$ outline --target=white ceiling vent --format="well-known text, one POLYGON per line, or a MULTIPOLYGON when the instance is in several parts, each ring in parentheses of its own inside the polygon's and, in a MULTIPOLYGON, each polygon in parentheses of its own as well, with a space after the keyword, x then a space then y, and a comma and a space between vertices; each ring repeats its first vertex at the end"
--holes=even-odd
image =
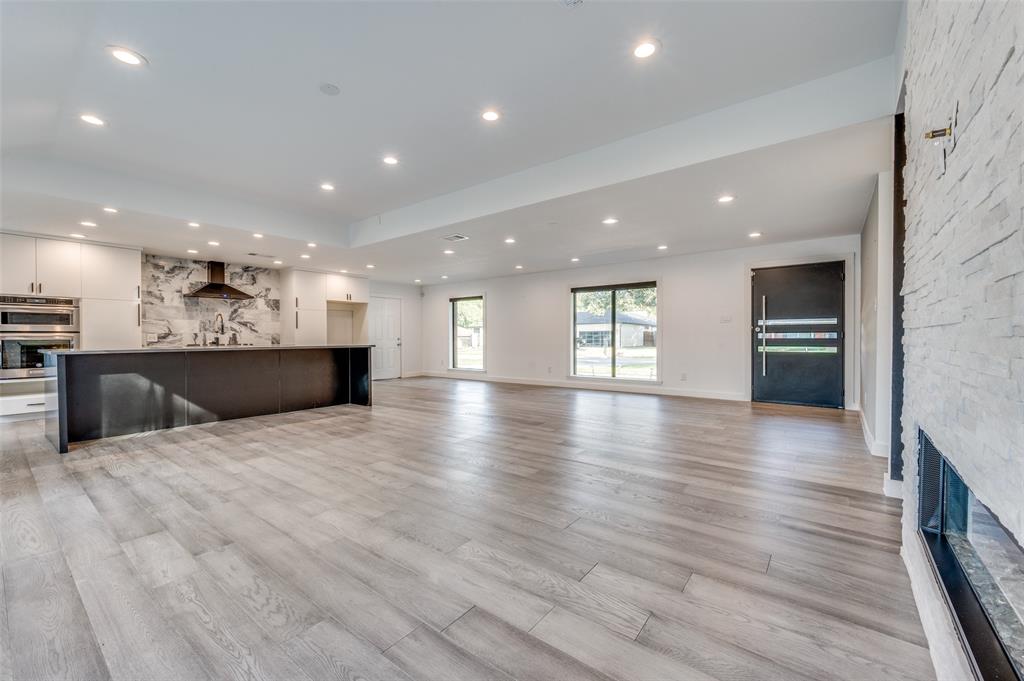
POLYGON ((570 9, 578 7, 583 4, 584 0, 561 0, 564 5, 570 9))
POLYGON ((277 257, 277 256, 251 252, 246 254, 251 257, 256 257, 270 259, 277 257))
POLYGON ((453 242, 457 242, 464 241, 469 239, 469 237, 462 234, 455 233, 443 237, 444 240, 453 242))

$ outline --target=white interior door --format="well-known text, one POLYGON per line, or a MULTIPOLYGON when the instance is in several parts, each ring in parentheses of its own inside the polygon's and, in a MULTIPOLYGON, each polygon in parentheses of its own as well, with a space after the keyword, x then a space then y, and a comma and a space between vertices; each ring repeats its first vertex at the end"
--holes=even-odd
POLYGON ((372 351, 372 375, 374 379, 382 379, 397 378, 401 376, 401 298, 371 297, 369 305, 369 342, 375 346, 372 351))

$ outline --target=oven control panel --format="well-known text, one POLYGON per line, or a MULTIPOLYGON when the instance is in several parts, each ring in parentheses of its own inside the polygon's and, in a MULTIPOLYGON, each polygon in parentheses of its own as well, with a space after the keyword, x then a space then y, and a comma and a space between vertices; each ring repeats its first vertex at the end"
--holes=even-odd
POLYGON ((11 305, 39 305, 62 306, 75 306, 77 301, 75 299, 65 298, 36 297, 26 296, 16 296, 2 295, 0 298, 0 305, 4 304, 11 305))

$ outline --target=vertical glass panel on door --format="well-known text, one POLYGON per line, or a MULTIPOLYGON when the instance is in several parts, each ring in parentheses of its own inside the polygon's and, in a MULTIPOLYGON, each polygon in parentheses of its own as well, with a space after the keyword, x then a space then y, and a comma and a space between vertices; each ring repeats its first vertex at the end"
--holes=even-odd
POLYGON ((638 380, 657 380, 657 289, 652 287, 646 288, 628 288, 615 291, 615 336, 617 344, 615 355, 615 376, 619 378, 638 380))
POLYGON ((613 378, 612 315, 612 301, 613 293, 610 289, 596 291, 579 291, 574 293, 574 376, 613 378))
POLYGON ((457 369, 484 370, 484 302, 482 297, 454 299, 451 301, 452 307, 452 367, 457 369))

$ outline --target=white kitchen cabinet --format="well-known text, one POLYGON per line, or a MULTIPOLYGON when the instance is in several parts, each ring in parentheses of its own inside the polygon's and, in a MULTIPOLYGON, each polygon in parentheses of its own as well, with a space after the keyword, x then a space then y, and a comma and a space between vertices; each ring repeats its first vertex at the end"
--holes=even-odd
POLYGON ((79 243, 49 239, 35 238, 18 235, 2 234, 0 238, 0 294, 17 295, 38 295, 50 297, 69 297, 76 298, 81 296, 81 256, 79 243))
POLYGON ((141 347, 141 313, 139 301, 92 299, 82 299, 80 305, 80 334, 81 350, 108 350, 135 349, 141 347))
POLYGON ((330 301, 367 303, 369 299, 369 281, 366 279, 338 274, 326 274, 325 289, 326 299, 330 301))
POLYGON ((37 293, 49 297, 81 297, 81 247, 80 243, 37 238, 35 250, 37 293))
POLYGON ((298 270, 293 270, 291 274, 293 283, 293 295, 297 300, 296 307, 300 309, 326 311, 325 280, 325 275, 321 273, 298 270))
POLYGON ((311 310, 299 309, 294 313, 294 317, 291 321, 295 326, 294 345, 325 345, 327 341, 327 310, 311 310))
POLYGON ((82 275, 81 298, 129 301, 134 301, 140 299, 141 275, 141 255, 138 250, 92 244, 81 244, 81 265, 82 275))
POLYGON ((36 293, 36 265, 35 261, 36 239, 18 235, 0 234, 0 294, 15 295, 30 295, 36 293))

